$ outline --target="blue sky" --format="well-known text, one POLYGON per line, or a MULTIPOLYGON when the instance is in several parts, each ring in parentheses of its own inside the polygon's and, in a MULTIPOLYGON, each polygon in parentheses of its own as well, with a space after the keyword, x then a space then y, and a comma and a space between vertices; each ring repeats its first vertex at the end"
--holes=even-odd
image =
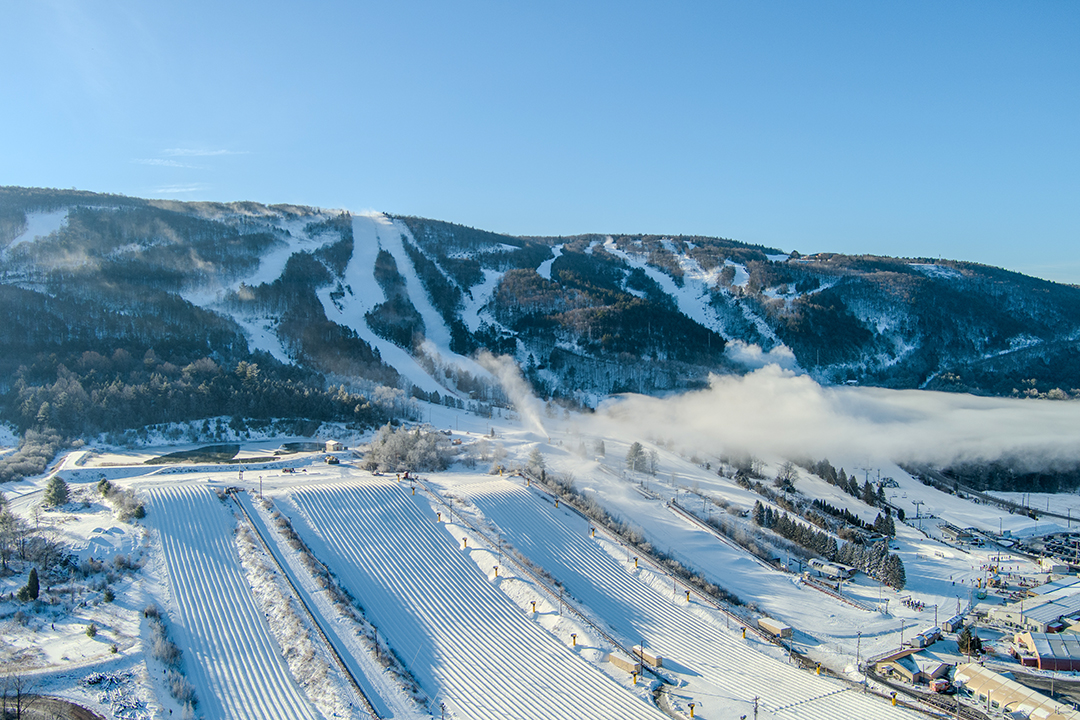
POLYGON ((1080 3, 1068 2, 550 2, 132 2, 74 0, 6 3, 2 6, 0 184, 67 187, 151 197, 296 203, 421 215, 519 235, 630 232, 714 235, 798 250, 957 258, 997 265, 1058 281, 1080 282, 1080 3))

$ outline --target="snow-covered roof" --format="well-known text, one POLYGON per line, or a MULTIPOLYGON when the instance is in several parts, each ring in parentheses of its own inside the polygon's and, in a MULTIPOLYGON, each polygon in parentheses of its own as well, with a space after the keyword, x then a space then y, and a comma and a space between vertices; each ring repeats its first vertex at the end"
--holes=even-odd
POLYGON ((1080 593, 1074 595, 1048 601, 1024 611, 1025 620, 1046 624, 1073 613, 1080 612, 1080 593))
POLYGON ((1080 592, 1080 577, 1074 576, 1067 576, 1040 586, 1029 590, 1029 594, 1040 596, 1045 596, 1058 591, 1070 588, 1080 592))
POLYGON ((963 663, 958 666, 953 680, 962 682, 967 689, 977 696, 989 697, 992 702, 1009 711, 1022 711, 1030 718, 1040 720, 1080 720, 1080 714, 1069 707, 1021 684, 1004 675, 995 672, 975 663, 963 663))

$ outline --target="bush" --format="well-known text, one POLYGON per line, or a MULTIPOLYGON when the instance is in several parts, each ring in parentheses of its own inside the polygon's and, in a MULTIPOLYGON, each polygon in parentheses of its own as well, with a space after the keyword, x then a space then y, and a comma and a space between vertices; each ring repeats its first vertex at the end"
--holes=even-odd
POLYGON ((91 622, 87 627, 85 632, 88 637, 93 638, 97 635, 97 627, 95 623, 91 622))
POLYGON ((102 495, 114 508, 117 514, 117 518, 123 522, 129 522, 134 519, 142 519, 145 515, 145 506, 138 500, 134 491, 130 489, 120 489, 103 478, 98 484, 98 488, 102 495))

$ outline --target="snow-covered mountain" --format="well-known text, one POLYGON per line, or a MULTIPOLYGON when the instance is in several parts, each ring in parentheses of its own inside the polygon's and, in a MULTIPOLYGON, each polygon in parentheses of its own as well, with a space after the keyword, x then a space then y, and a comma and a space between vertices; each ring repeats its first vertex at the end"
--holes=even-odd
MULTIPOLYGON (((101 373, 118 372, 117 350, 162 373, 198 375, 197 359, 229 369, 244 361, 314 372, 349 387, 390 387, 451 404, 490 399, 490 369, 476 359, 483 352, 513 356, 538 394, 588 406, 612 392, 658 393, 703 385, 710 373, 739 373, 771 361, 824 382, 962 390, 991 394, 1080 394, 1080 289, 967 262, 836 255, 808 256, 719 238, 612 235, 510 237, 434 220, 251 203, 180 203, 67 191, 3 188, 0 192, 0 301, 5 309, 3 375, 32 384, 36 368, 45 376, 59 367, 83 375, 102 357, 101 373)), ((11 418, 15 382, 7 385, 11 418)))

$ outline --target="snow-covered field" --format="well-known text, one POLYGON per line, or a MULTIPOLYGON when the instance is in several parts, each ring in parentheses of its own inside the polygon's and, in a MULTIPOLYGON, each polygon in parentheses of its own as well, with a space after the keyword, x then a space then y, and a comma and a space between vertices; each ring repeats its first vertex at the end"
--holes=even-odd
POLYGON ((803 672, 777 657, 782 651, 750 634, 743 640, 739 626, 693 596, 688 603, 682 590, 677 592, 670 579, 650 569, 627 562, 624 548, 603 537, 590 537, 589 524, 576 514, 555 507, 523 487, 499 479, 454 486, 456 491, 467 495, 509 542, 563 583, 571 595, 625 639, 643 643, 650 651, 662 655, 665 667, 688 684, 677 692, 695 699, 702 717, 737 717, 748 712, 757 696, 761 718, 799 717, 803 718, 872 717, 886 710, 884 700, 862 694, 851 686, 803 672))
MULTIPOLYGON (((488 419, 441 406, 425 406, 425 414, 468 447, 482 440, 506 467, 523 466, 537 450, 550 474, 571 478, 576 488, 637 529, 656 547, 741 599, 735 611, 749 619, 764 613, 793 625, 796 649, 843 678, 821 677, 792 665, 782 649, 764 641, 704 600, 643 559, 635 569, 630 551, 602 531, 590 537, 589 522, 517 479, 501 478, 458 465, 414 485, 374 476, 348 463, 327 467, 319 452, 289 456, 287 474, 278 461, 249 467, 241 481, 234 465, 145 466, 142 461, 173 446, 135 449, 82 448, 53 463, 77 498, 60 510, 38 510, 44 477, 23 482, 10 493, 13 513, 46 525, 81 560, 132 557, 141 566, 112 581, 117 602, 107 604, 92 583, 76 589, 75 602, 14 623, 15 601, 0 601, 0 613, 9 618, 0 635, 6 657, 29 659, 42 688, 118 718, 164 718, 180 708, 168 695, 139 611, 150 601, 165 608, 204 718, 361 716, 329 653, 299 608, 311 610, 383 718, 440 717, 442 705, 451 718, 531 717, 689 717, 689 702, 704 720, 749 716, 756 696, 760 718, 901 717, 907 712, 861 690, 855 661, 896 648, 904 638, 976 602, 971 587, 1001 550, 943 543, 936 522, 1027 532, 1036 521, 929 488, 891 463, 843 458, 847 472, 876 479, 878 470, 898 483, 886 496, 908 514, 891 545, 907 568, 907 587, 899 594, 861 575, 842 588, 851 605, 810 587, 795 574, 769 565, 667 507, 671 497, 703 518, 711 512, 752 531, 752 521, 741 514, 763 497, 716 470, 717 455, 691 453, 668 442, 644 443, 656 455, 657 475, 628 473, 624 465, 631 438, 595 434, 591 416, 543 416, 544 430, 505 410, 488 419), (247 533, 230 503, 220 501, 213 489, 237 485, 258 490, 261 484, 319 561, 328 566, 426 697, 416 704, 405 682, 381 666, 361 634, 366 627, 342 616, 259 503, 241 499, 291 585, 247 533), (659 681, 631 677, 604 658, 641 642, 665 658, 666 687, 657 706, 652 695, 659 681), (118 522, 93 492, 102 476, 149 499, 147 518, 136 525, 118 522), (112 695, 81 682, 94 672, 127 673, 112 695), (330 668, 330 678, 313 678, 298 652, 330 668), (454 502, 454 516, 427 493, 428 487, 454 502), (488 536, 502 539, 499 548, 464 524, 461 514, 488 536), (551 593, 556 581, 564 588, 566 607, 551 593), (102 628, 95 639, 82 631, 92 621, 102 628), (123 716, 116 710, 127 703, 140 708, 123 716), (591 452, 600 440, 607 451, 591 452)), ((867 522, 880 511, 801 469, 794 485, 800 493, 846 507, 867 522)), ((267 456, 281 439, 263 438, 243 445, 247 456, 267 456)), ((1080 508, 1074 496, 1037 496, 1030 505, 1080 508)), ((1045 579, 1028 560, 1012 556, 1007 570, 1045 579)), ((768 478, 777 471, 777 461, 766 459, 761 471, 768 478)), ((22 577, 6 579, 5 592, 17 589, 22 577)), ((365 437, 342 437, 353 448, 365 437)))
POLYGON ((185 670, 199 697, 200 711, 205 717, 242 720, 261 718, 287 720, 319 717, 288 671, 279 648, 272 637, 266 619, 256 605, 232 541, 234 523, 231 513, 207 486, 184 486, 152 490, 149 516, 159 532, 171 593, 170 613, 177 641, 185 651, 185 670))
POLYGON ((301 535, 360 599, 368 614, 431 696, 458 718, 530 718, 661 717, 660 713, 533 622, 467 558, 468 548, 458 544, 429 509, 426 513, 404 486, 375 478, 366 481, 297 489, 289 496, 301 535))

